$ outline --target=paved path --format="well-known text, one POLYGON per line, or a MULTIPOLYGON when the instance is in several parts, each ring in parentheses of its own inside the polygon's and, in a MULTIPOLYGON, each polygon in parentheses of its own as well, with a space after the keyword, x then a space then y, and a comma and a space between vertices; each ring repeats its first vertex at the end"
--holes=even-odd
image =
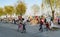
POLYGON ((38 25, 32 26, 30 25, 26 25, 27 33, 23 33, 17 32, 17 25, 12 24, 8 23, 0 23, 0 37, 60 37, 60 30, 56 31, 49 31, 39 32, 38 29, 39 29, 38 25))
POLYGON ((55 27, 60 28, 60 25, 56 25, 52 26, 55 27))

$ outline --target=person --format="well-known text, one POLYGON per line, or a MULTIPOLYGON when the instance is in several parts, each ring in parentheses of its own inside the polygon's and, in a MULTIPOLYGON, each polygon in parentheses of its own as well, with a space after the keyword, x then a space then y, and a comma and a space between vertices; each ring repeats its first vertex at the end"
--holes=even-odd
POLYGON ((26 32, 26 28, 25 25, 27 24, 23 24, 23 32, 26 32))
POLYGON ((46 17, 44 20, 45 24, 46 22, 46 17))
POLYGON ((46 24, 46 29, 47 31, 50 30, 50 26, 48 22, 46 22, 45 26, 46 24))
POLYGON ((40 22, 39 28, 40 26, 39 30, 40 32, 40 30, 43 31, 42 24, 43 26, 43 22, 41 17, 40 22))
POLYGON ((23 17, 22 21, 23 19, 23 32, 26 32, 26 26, 25 28, 26 24, 26 21, 23 17))
POLYGON ((60 24, 60 19, 58 19, 58 24, 60 24))
POLYGON ((20 32, 23 33, 23 26, 21 21, 20 24, 18 26, 18 31, 22 31, 20 32))
POLYGON ((2 21, 4 19, 1 19, 1 23, 2 21))
POLYGON ((14 19, 13 18, 13 23, 16 24, 16 20, 14 19))

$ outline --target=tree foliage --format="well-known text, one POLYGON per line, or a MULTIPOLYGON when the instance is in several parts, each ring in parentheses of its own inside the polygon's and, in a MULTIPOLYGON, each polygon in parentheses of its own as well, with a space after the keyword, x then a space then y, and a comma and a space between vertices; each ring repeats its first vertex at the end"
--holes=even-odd
POLYGON ((20 4, 19 2, 16 8, 16 13, 17 15, 21 15, 25 14, 26 10, 26 6, 25 3, 21 2, 20 4))
POLYGON ((56 6, 55 8, 60 8, 60 0, 45 0, 45 4, 46 3, 51 6, 51 7, 56 6))
POLYGON ((55 5, 55 0, 45 0, 45 3, 49 5, 50 5, 51 9, 52 11, 53 9, 53 8, 55 5))
POLYGON ((48 5, 49 3, 52 13, 52 17, 54 20, 54 8, 55 10, 54 6, 56 5, 55 1, 56 3, 56 0, 45 0, 45 3, 46 1, 48 5))
POLYGON ((59 8, 60 8, 60 0, 56 0, 56 7, 59 8))
POLYGON ((14 7, 12 6, 5 6, 5 14, 12 15, 14 10, 14 7))
POLYGON ((3 8, 0 8, 0 16, 4 15, 3 14, 3 8))

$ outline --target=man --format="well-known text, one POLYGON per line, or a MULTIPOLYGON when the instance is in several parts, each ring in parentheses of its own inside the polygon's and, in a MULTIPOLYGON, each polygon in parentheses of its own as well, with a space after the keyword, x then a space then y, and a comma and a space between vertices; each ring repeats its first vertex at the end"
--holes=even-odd
POLYGON ((26 24, 26 19, 25 21, 23 17, 22 22, 23 20, 23 32, 26 32, 26 26, 25 28, 26 24))
POLYGON ((40 26, 39 30, 40 32, 40 30, 43 31, 42 24, 43 26, 43 19, 41 17, 40 21, 40 25, 39 28, 40 26))
POLYGON ((46 29, 47 31, 50 30, 50 26, 48 22, 46 22, 45 26, 46 24, 46 29))

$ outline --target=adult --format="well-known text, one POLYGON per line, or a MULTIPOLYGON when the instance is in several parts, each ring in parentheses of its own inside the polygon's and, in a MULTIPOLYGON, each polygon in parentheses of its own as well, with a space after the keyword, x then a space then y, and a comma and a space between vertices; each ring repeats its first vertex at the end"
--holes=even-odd
POLYGON ((28 21, 23 18, 22 20, 23 22, 23 32, 26 32, 26 26, 25 28, 26 24, 26 21, 28 21))
POLYGON ((13 18, 13 23, 16 24, 16 20, 14 19, 13 18))
POLYGON ((40 30, 43 31, 42 25, 43 27, 43 21, 41 17, 40 21, 40 23, 39 28, 40 26, 39 30, 40 32, 40 30))
POLYGON ((47 31, 50 30, 50 26, 48 22, 46 22, 45 26, 46 24, 46 29, 47 31))

